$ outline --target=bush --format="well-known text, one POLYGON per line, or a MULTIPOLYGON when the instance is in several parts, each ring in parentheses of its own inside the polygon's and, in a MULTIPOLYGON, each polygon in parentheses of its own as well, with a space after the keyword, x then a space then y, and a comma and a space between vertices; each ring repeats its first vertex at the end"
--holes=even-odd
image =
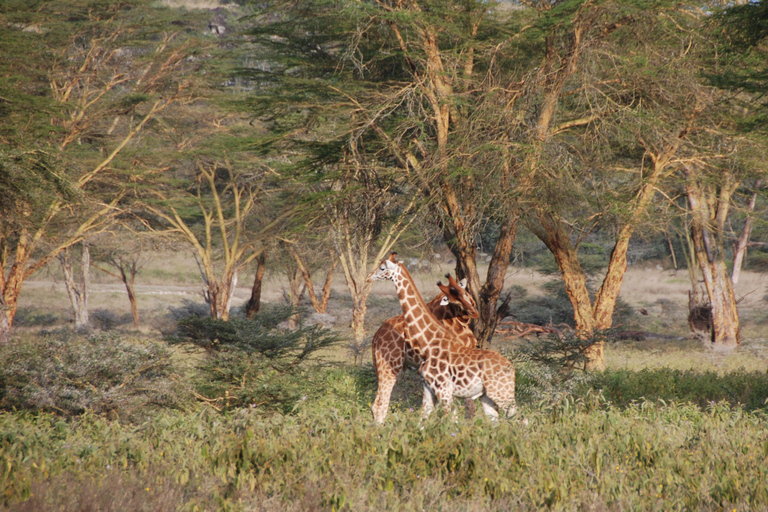
POLYGON ((294 330, 284 329, 279 326, 295 313, 290 307, 262 311, 254 320, 239 318, 223 321, 207 317, 192 316, 180 320, 173 340, 177 342, 188 342, 206 349, 209 355, 199 366, 199 373, 195 381, 196 391, 203 400, 221 410, 248 406, 290 412, 300 400, 316 395, 322 387, 317 383, 318 374, 316 365, 309 364, 308 359, 319 350, 330 346, 338 340, 334 334, 318 326, 300 327, 294 330))
POLYGON ((77 415, 87 410, 124 416, 139 408, 147 405, 174 406, 180 401, 180 396, 170 379, 171 375, 170 355, 162 345, 155 343, 129 342, 114 334, 102 334, 85 337, 61 334, 17 339, 11 344, 0 348, 0 358, 4 363, 0 369, 0 407, 7 410, 53 411, 66 415, 77 415))
POLYGON ((110 331, 119 326, 127 324, 131 322, 132 318, 130 314, 124 315, 119 315, 107 309, 96 309, 90 313, 90 318, 101 331, 110 331))
POLYGON ((19 327, 32 327, 37 326, 44 327, 48 327, 53 325, 61 320, 59 315, 46 311, 42 311, 25 307, 19 307, 14 318, 14 326, 19 327))
POLYGON ((768 375, 764 372, 747 372, 743 370, 722 375, 710 371, 702 373, 690 370, 683 371, 665 368, 651 370, 647 369, 638 372, 627 370, 612 370, 595 375, 591 385, 595 390, 601 390, 606 399, 619 406, 626 406, 636 401, 657 400, 692 403, 706 409, 714 402, 726 401, 734 406, 739 405, 748 410, 765 409, 768 396, 768 375))

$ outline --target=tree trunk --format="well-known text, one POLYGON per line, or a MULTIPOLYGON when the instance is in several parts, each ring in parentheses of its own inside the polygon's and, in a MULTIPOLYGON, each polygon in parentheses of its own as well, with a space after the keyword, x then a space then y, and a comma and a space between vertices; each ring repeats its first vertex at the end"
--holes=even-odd
POLYGON ((4 273, 4 269, 0 268, 0 312, 0 343, 6 343, 10 341, 10 332, 18 307, 18 301, 26 275, 25 268, 29 259, 25 237, 23 233, 15 249, 15 260, 6 278, 4 273))
POLYGON ((302 272, 297 268, 289 268, 288 272, 287 272, 289 284, 289 292, 288 297, 286 297, 288 303, 293 309, 295 313, 288 319, 289 328, 294 329, 298 328, 299 318, 299 310, 304 289, 303 286, 302 272))
POLYGON ((245 306, 245 312, 246 318, 251 319, 259 312, 262 292, 262 284, 265 273, 266 255, 266 251, 264 251, 256 259, 257 266, 254 278, 254 282, 252 288, 250 297, 245 306))
POLYGON ((479 347, 484 348, 490 348, 493 335, 500 318, 500 310, 497 306, 499 298, 504 286, 505 278, 517 230, 517 224, 518 218, 516 214, 510 214, 505 224, 503 225, 496 243, 487 273, 486 280, 479 293, 479 308, 480 317, 475 326, 475 332, 479 347))
MULTIPOLYGON (((554 219, 540 217, 540 226, 532 226, 531 229, 538 238, 546 245, 553 255, 556 261, 566 288, 566 292, 574 311, 574 322, 578 335, 586 338, 592 336, 596 329, 596 321, 594 312, 586 283, 586 277, 578 260, 577 251, 572 245, 568 236, 561 223, 554 219)), ((585 369, 600 371, 605 369, 603 341, 594 344, 585 353, 588 359, 585 369)))
POLYGON ((220 282, 213 280, 207 280, 207 289, 204 289, 204 296, 210 307, 211 316, 216 319, 228 321, 230 312, 231 302, 235 289, 237 281, 237 272, 235 269, 228 278, 225 274, 220 282))
POLYGON ((65 286, 70 300, 74 315, 75 323, 75 329, 85 328, 89 326, 88 303, 88 298, 90 286, 90 250, 87 242, 83 240, 82 245, 80 272, 80 279, 77 283, 73 270, 71 259, 71 249, 63 250, 59 257, 65 280, 65 286))
MULTIPOLYGON (((743 230, 736 244, 734 244, 734 257, 731 278, 732 285, 735 287, 739 280, 743 262, 750 239, 752 228, 752 218, 750 213, 753 212, 756 204, 757 192, 754 192, 748 205, 748 211, 743 230)), ((759 187, 759 180, 755 187, 759 187)))
POLYGON ((362 347, 365 337, 365 320, 367 312, 367 300, 370 290, 370 288, 367 293, 361 294, 356 297, 353 297, 354 304, 352 314, 352 318, 351 327, 355 346, 358 350, 362 347))
POLYGON ((3 312, 0 316, 0 345, 5 345, 10 343, 10 327, 7 315, 3 312))
POLYGON ((137 330, 140 326, 140 319, 138 306, 134 288, 134 284, 132 280, 130 283, 126 283, 126 289, 130 304, 132 317, 133 321, 133 328, 137 330))
POLYGON ((293 257, 303 278, 308 295, 314 309, 318 313, 325 313, 326 311, 330 295, 334 272, 338 264, 338 260, 332 251, 330 251, 331 265, 327 272, 324 284, 321 293, 319 300, 315 293, 314 284, 311 274, 301 256, 288 244, 287 249, 293 257))
POLYGON ((728 351, 737 347, 740 343, 740 333, 739 318, 736 299, 732 284, 727 272, 725 261, 717 261, 714 270, 711 284, 705 278, 705 283, 710 299, 712 310, 713 343, 715 349, 728 351))
POLYGON ((710 185, 705 188, 700 182, 695 170, 686 168, 686 192, 691 210, 692 221, 691 226, 693 245, 708 295, 711 308, 713 348, 726 351, 736 348, 740 343, 740 333, 739 318, 733 285, 727 271, 724 247, 724 229, 732 195, 738 185, 729 174, 724 176, 724 182, 719 188, 710 185))
POLYGON ((125 286, 130 304, 133 321, 133 328, 137 330, 140 326, 140 322, 139 311, 134 287, 135 283, 135 275, 136 273, 135 268, 126 272, 125 267, 125 263, 119 262, 120 277, 125 286))
POLYGON ((322 289, 319 307, 315 307, 317 312, 323 314, 327 311, 327 308, 330 297, 334 273, 338 263, 338 259, 334 258, 334 254, 331 254, 332 262, 331 267, 327 272, 325 281, 322 289))
POLYGON ((8 311, 3 298, 0 294, 0 346, 10 343, 10 325, 8 311))

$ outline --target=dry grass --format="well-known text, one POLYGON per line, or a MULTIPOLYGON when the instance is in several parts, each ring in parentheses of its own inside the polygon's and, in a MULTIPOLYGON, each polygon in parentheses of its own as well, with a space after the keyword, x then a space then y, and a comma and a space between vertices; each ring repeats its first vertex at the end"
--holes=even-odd
MULTIPOLYGON (((737 288, 740 304, 744 342, 738 356, 722 356, 713 354, 698 342, 690 339, 687 323, 687 295, 689 284, 686 272, 635 267, 627 270, 620 297, 633 307, 646 309, 648 315, 636 315, 633 328, 680 337, 679 341, 623 343, 610 346, 607 350, 608 366, 633 369, 663 366, 680 369, 694 368, 727 371, 741 367, 748 369, 765 368, 768 352, 765 332, 768 319, 764 297, 768 294, 768 275, 745 271, 737 288)), ((202 303, 202 285, 195 261, 186 253, 180 251, 150 254, 142 271, 137 278, 137 292, 144 334, 155 334, 169 308, 181 308, 185 302, 202 303)), ((71 314, 58 265, 53 265, 35 280, 26 283, 19 303, 23 311, 55 315, 59 319, 51 328, 67 325, 71 314)), ((94 284, 90 300, 90 309, 106 309, 118 315, 128 315, 129 307, 123 284, 113 278, 94 269, 92 280, 94 284)), ((385 319, 401 313, 391 282, 376 282, 370 297, 367 322, 370 337, 385 319)), ((328 311, 335 319, 335 330, 348 338, 352 304, 342 276, 337 274, 328 311)), ((506 281, 507 289, 521 285, 532 298, 543 294, 543 284, 558 277, 546 276, 527 268, 510 268, 506 281)), ((428 299, 438 292, 436 282, 444 278, 444 273, 453 271, 452 265, 443 264, 426 271, 414 271, 413 275, 422 294, 428 299)), ((283 276, 268 273, 263 288, 263 300, 268 303, 278 303, 283 301, 289 287, 283 276)), ((240 308, 250 296, 251 275, 244 273, 234 296, 233 307, 240 308)), ((335 360, 347 360, 350 356, 343 344, 326 355, 335 360)), ((502 343, 495 348, 512 348, 514 344, 502 343)), ((370 362, 370 355, 366 349, 363 362, 370 362)), ((20 332, 40 327, 19 327, 20 332)), ((486 268, 479 270, 483 276, 486 268)))

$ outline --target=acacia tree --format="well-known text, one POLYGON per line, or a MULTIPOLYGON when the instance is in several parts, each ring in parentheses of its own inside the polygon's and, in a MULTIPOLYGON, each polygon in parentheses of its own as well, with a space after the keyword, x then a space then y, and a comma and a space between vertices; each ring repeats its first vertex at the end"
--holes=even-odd
MULTIPOLYGON (((633 233, 645 220, 656 193, 692 155, 694 144, 690 136, 706 121, 705 113, 712 105, 696 76, 700 65, 697 50, 703 43, 697 32, 702 21, 691 13, 662 7, 644 12, 626 12, 621 4, 604 3, 597 11, 578 13, 569 35, 558 47, 572 48, 566 55, 574 55, 576 42, 581 38, 586 42, 580 52, 583 66, 567 83, 542 155, 549 157, 549 162, 539 162, 539 170, 532 181, 534 202, 525 224, 543 241, 555 258, 573 308, 576 329, 583 337, 611 327, 613 313, 627 265, 627 251, 633 233), (592 298, 578 254, 579 246, 596 228, 613 232, 613 245, 602 282, 592 298), (575 37, 580 25, 583 29, 581 36, 575 37)), ((603 343, 597 342, 588 349, 588 369, 604 368, 603 343)), ((547 44, 556 44, 554 37, 547 44)))
POLYGON ((72 255, 73 247, 68 247, 59 253, 57 257, 59 260, 64 276, 65 286, 74 315, 75 328, 78 329, 89 327, 88 301, 90 289, 90 276, 91 256, 88 240, 83 240, 80 244, 80 257, 79 266, 73 266, 72 255))
MULTIPOLYGON (((331 189, 359 191, 359 197, 342 192, 340 198, 368 203, 358 208, 335 200, 326 208, 341 267, 353 296, 367 297, 365 279, 369 265, 357 265, 379 230, 379 218, 397 213, 394 202, 376 197, 383 188, 376 183, 383 168, 400 174, 396 180, 408 186, 389 187, 388 195, 405 191, 431 207, 434 222, 442 225, 451 249, 458 255, 461 275, 471 275, 469 287, 486 305, 481 329, 489 339, 495 324, 495 304, 501 289, 517 223, 504 211, 495 219, 502 227, 484 290, 475 263, 475 237, 485 222, 492 182, 501 183, 493 171, 506 168, 498 158, 483 158, 497 167, 472 173, 473 159, 467 155, 479 154, 475 138, 467 145, 463 134, 454 135, 465 120, 470 131, 472 111, 483 99, 485 74, 476 74, 476 55, 488 63, 493 55, 484 53, 491 43, 475 40, 491 6, 485 2, 346 2, 332 5, 321 2, 276 2, 266 11, 274 12, 278 4, 286 14, 283 19, 263 24, 255 31, 260 43, 274 51, 275 62, 269 72, 259 74, 260 79, 275 84, 262 92, 269 100, 257 114, 272 119, 298 106, 309 114, 301 117, 306 124, 282 126, 281 132, 295 141, 316 137, 341 141, 336 145, 345 147, 345 163, 353 179, 341 178, 331 189), (280 58, 300 60, 304 67, 301 74, 279 66, 280 58), (370 233, 361 232, 360 222, 370 224, 370 233), (329 125, 337 126, 336 135, 328 138, 329 125)), ((483 140, 485 151, 497 154, 501 151, 494 141, 483 140)), ((327 155, 328 144, 305 148, 317 155, 327 155)), ((364 305, 355 298, 355 316, 364 315, 364 305)))
MULTIPOLYGON (((338 265, 338 258, 333 250, 329 248, 325 253, 328 255, 327 260, 321 257, 314 260, 316 264, 310 265, 308 255, 302 255, 302 251, 297 247, 295 243, 286 243, 286 249, 294 260, 297 268, 304 282, 307 293, 314 310, 318 313, 322 314, 326 313, 328 302, 330 298, 331 288, 335 271, 338 265), (312 275, 312 266, 316 269, 322 269, 326 271, 325 278, 319 296, 315 290, 315 285, 312 275), (331 263, 329 268, 327 264, 328 259, 331 263)), ((315 257, 319 253, 315 249, 314 253, 315 257)))
POLYGON ((681 169, 684 192, 690 211, 691 243, 708 297, 707 309, 713 348, 731 350, 740 344, 740 325, 734 286, 738 282, 743 256, 749 243, 752 225, 750 214, 755 207, 761 183, 768 176, 764 164, 765 134, 758 128, 766 112, 764 100, 765 42, 768 32, 763 22, 768 5, 762 1, 731 6, 714 19, 712 26, 717 49, 707 56, 710 66, 706 74, 710 84, 718 88, 712 92, 713 102, 721 106, 713 120, 713 127, 702 135, 702 158, 681 169), (745 181, 753 183, 747 191, 746 211, 747 215, 742 232, 734 244, 732 272, 729 276, 726 258, 727 223, 734 208, 734 196, 745 181))
POLYGON ((94 267, 104 273, 120 280, 125 287, 130 306, 134 330, 141 326, 137 295, 135 287, 136 277, 148 259, 146 251, 147 243, 143 236, 136 236, 135 231, 130 228, 126 230, 131 236, 121 236, 120 231, 109 233, 115 240, 105 240, 104 237, 96 242, 96 249, 94 253, 94 267))
POLYGON ((141 133, 171 105, 184 96, 183 67, 187 66, 188 47, 171 34, 153 41, 150 49, 133 37, 150 26, 139 22, 144 4, 137 1, 135 11, 102 4, 97 8, 82 2, 50 2, 38 9, 21 2, 3 5, 1 14, 10 24, 0 40, 4 57, 0 74, 0 92, 5 116, 1 136, 8 149, 6 162, 12 163, 7 169, 41 176, 51 184, 49 191, 15 196, 14 207, 1 232, 2 270, 0 281, 3 309, 0 325, 0 340, 7 342, 24 281, 64 251, 109 226, 125 193, 125 184, 131 180, 116 178, 121 173, 131 174, 133 167, 130 156, 141 133))
POLYGON ((239 272, 264 252, 263 239, 255 233, 263 233, 277 223, 277 219, 260 227, 260 220, 255 217, 262 200, 262 190, 258 178, 246 173, 235 174, 230 165, 206 164, 198 163, 196 181, 181 197, 171 197, 162 192, 157 192, 158 202, 147 202, 145 208, 157 219, 168 227, 163 232, 177 235, 193 248, 205 285, 203 294, 210 307, 211 317, 228 321, 232 298, 236 288, 239 272))

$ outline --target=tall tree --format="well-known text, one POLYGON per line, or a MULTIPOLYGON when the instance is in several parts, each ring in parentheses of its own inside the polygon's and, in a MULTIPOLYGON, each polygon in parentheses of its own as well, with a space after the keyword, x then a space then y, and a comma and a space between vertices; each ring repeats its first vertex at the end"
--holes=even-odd
POLYGON ((210 164, 198 163, 197 180, 179 196, 177 189, 171 188, 169 192, 156 191, 158 201, 145 203, 145 207, 158 223, 153 223, 151 217, 147 224, 160 232, 174 234, 192 247, 205 285, 203 295, 210 308, 211 317, 228 321, 233 296, 240 272, 252 261, 258 258, 264 251, 263 240, 257 233, 264 232, 278 221, 267 222, 264 226, 256 215, 262 203, 262 191, 258 177, 244 172, 238 173, 228 164, 210 164))
POLYGON ((156 27, 146 21, 148 4, 137 0, 131 9, 123 9, 123 5, 97 4, 86 2, 48 2, 41 6, 32 6, 24 2, 9 2, 0 7, 4 28, 0 42, 4 58, 0 64, 0 94, 4 119, 0 137, 7 148, 9 168, 52 178, 52 193, 16 196, 13 213, 0 231, 2 250, 2 276, 0 280, 3 308, 0 324, 0 340, 7 343, 23 282, 62 252, 109 225, 124 194, 134 165, 130 156, 140 135, 175 102, 184 97, 184 74, 181 70, 193 65, 185 59, 190 50, 173 32, 149 41, 142 36, 156 27), (64 183, 69 192, 62 193, 64 183))

